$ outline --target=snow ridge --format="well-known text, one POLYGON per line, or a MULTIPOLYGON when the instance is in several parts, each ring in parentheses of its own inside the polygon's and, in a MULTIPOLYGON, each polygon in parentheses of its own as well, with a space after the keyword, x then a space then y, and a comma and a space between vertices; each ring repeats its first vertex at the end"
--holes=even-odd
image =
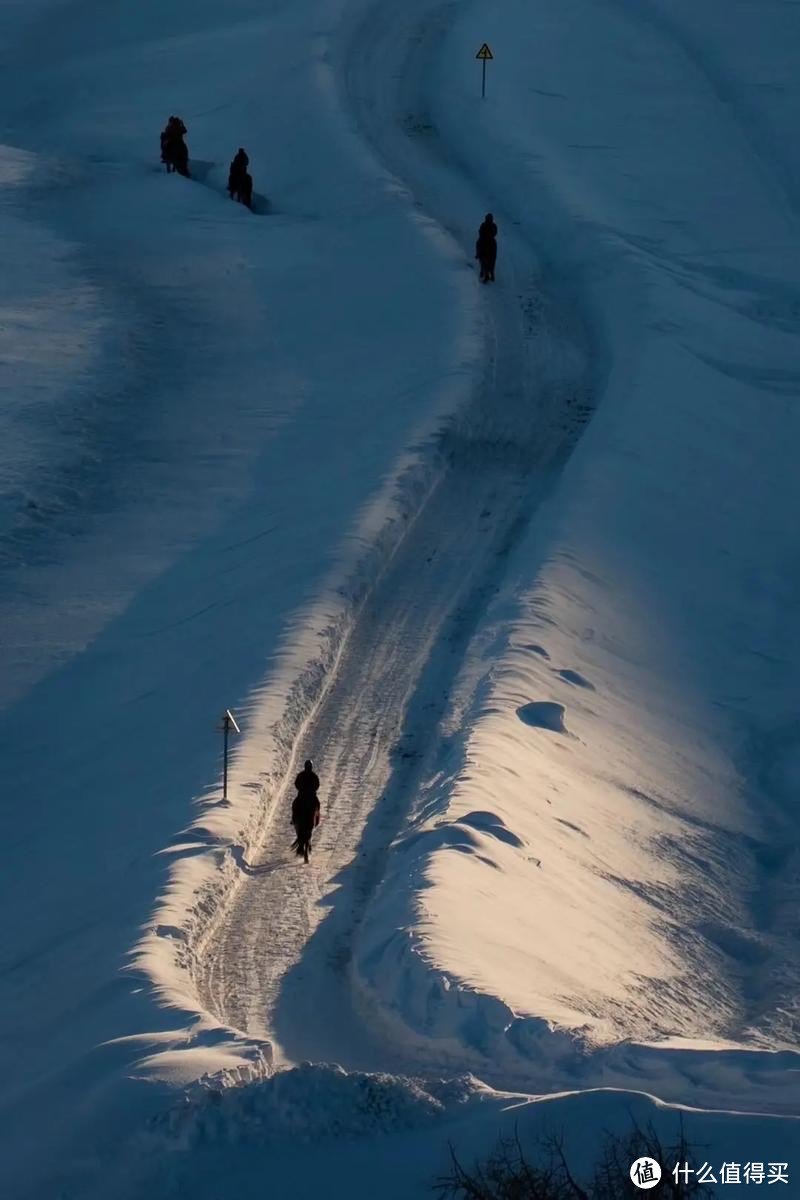
POLYGON ((171 1149, 188 1150, 203 1146, 223 1144, 264 1146, 288 1139, 301 1144, 317 1144, 322 1140, 341 1137, 367 1137, 426 1126, 481 1099, 489 1091, 477 1080, 468 1075, 443 1081, 408 1078, 380 1073, 347 1072, 337 1065, 307 1063, 278 1073, 265 1082, 245 1084, 238 1088, 200 1087, 186 1094, 172 1109, 154 1119, 149 1128, 153 1139, 163 1139, 171 1149))

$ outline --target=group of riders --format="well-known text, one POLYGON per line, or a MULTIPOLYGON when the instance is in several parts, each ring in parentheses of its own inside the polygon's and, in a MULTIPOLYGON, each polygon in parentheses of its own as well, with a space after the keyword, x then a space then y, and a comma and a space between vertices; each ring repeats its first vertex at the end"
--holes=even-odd
MULTIPOLYGON (((167 172, 175 172, 190 178, 188 149, 185 139, 188 129, 180 117, 171 114, 161 136, 161 160, 166 166, 167 172)), ((497 226, 491 213, 487 213, 480 226, 476 243, 476 258, 480 263, 480 282, 494 282, 497 251, 497 226)), ((227 188, 230 197, 252 208, 253 180, 248 171, 249 159, 244 149, 239 147, 230 165, 227 188)))
MULTIPOLYGON (((168 173, 175 172, 185 177, 190 178, 188 149, 185 139, 188 129, 180 117, 171 115, 160 136, 161 160, 165 165, 168 173)), ((230 196, 252 209, 253 185, 252 176, 248 173, 249 159, 244 149, 240 147, 230 164, 227 188, 230 196)))

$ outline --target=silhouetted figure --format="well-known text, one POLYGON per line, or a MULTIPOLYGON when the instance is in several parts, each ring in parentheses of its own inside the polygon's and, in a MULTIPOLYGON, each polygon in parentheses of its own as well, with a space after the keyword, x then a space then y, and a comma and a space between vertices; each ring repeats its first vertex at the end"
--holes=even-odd
POLYGON ((250 160, 244 149, 240 147, 230 165, 228 183, 228 190, 231 198, 245 204, 248 208, 252 207, 253 180, 247 169, 250 160))
POLYGON ((494 281, 495 277, 494 273, 497 253, 497 227, 491 213, 487 213, 479 229, 476 245, 476 257, 479 261, 481 270, 480 276, 481 282, 494 281))
POLYGON ((165 164, 168 173, 174 170, 172 158, 172 152, 175 141, 186 133, 185 127, 180 119, 173 115, 169 117, 167 123, 160 136, 161 154, 161 161, 165 164))
POLYGON ((184 140, 187 130, 183 121, 178 116, 170 116, 166 126, 161 135, 161 159, 165 164, 168 173, 175 171, 189 178, 188 157, 188 149, 184 140))
POLYGON ((305 863, 309 863, 309 849, 314 828, 319 824, 320 814, 320 803, 317 795, 320 780, 314 771, 311 760, 306 760, 303 771, 298 774, 295 780, 297 793, 292 805, 291 822, 295 829, 296 839, 292 847, 298 855, 303 857, 305 863))

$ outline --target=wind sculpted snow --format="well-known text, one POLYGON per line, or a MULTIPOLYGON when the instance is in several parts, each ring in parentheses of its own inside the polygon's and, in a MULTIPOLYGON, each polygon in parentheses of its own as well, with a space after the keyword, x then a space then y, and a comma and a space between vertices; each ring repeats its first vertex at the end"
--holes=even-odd
MULTIPOLYGON (((679 1096, 698 1083, 693 1047, 720 1048, 716 1104, 727 1104, 739 1046, 738 1103, 747 1096, 754 1061, 766 1069, 752 1104, 796 1109, 794 1058, 758 1058, 758 1049, 796 1051, 799 955, 790 917, 797 901, 797 811, 790 785, 796 753, 794 686, 800 655, 793 612, 800 570, 790 514, 798 507, 798 228, 793 186, 798 162, 794 140, 785 139, 788 45, 798 46, 796 9, 782 8, 768 37, 759 6, 740 5, 735 12, 650 4, 597 8, 579 1, 563 6, 509 5, 495 24, 492 104, 482 104, 456 65, 487 35, 477 10, 453 28, 441 58, 444 101, 428 111, 440 141, 481 165, 494 187, 492 209, 535 195, 535 218, 557 287, 578 286, 590 304, 608 381, 597 412, 551 501, 510 565, 509 580, 465 669, 463 689, 474 696, 475 725, 443 754, 418 803, 423 822, 396 856, 359 947, 356 964, 363 987, 392 1023, 437 1054, 468 1043, 471 1069, 500 1074, 498 1054, 538 1073, 570 1032, 577 1049, 667 1039, 690 1052, 674 1059, 675 1079, 654 1084, 660 1095, 679 1096), (512 850, 484 839, 467 849, 441 835, 473 809, 489 810, 524 843, 512 850), (529 1046, 510 1033, 528 1023, 534 1034, 529 1046), (554 736, 556 711, 573 737, 554 736)), ((607 1059, 606 1051, 585 1055, 578 1073, 588 1079, 607 1059)))

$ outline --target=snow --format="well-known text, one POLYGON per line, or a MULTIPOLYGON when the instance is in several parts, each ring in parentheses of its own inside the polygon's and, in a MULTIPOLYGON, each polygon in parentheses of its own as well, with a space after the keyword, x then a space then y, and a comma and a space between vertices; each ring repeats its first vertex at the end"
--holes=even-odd
MULTIPOLYGON (((612 369, 601 405, 546 508, 517 552, 466 676, 475 695, 474 722, 440 760, 416 806, 420 820, 395 849, 395 863, 360 941, 361 982, 409 1029, 439 1045, 465 1041, 496 1073, 498 1041, 518 1043, 517 1027, 535 1031, 516 1051, 537 1063, 551 1026, 554 1055, 568 1030, 577 1049, 678 1035, 712 1044, 785 1049, 796 1047, 797 948, 789 916, 796 901, 797 810, 780 761, 794 756, 796 721, 792 681, 799 667, 793 605, 798 575, 793 529, 785 516, 797 506, 796 305, 797 222, 783 183, 796 168, 785 141, 766 138, 753 151, 750 77, 767 75, 797 23, 792 13, 755 47, 745 36, 759 11, 740 4, 741 32, 722 49, 694 11, 684 39, 658 7, 506 6, 491 40, 499 64, 490 77, 492 103, 483 107, 460 70, 450 70, 432 119, 463 156, 478 136, 488 153, 498 208, 519 212, 543 176, 563 215, 541 215, 554 271, 563 266, 560 218, 569 214, 568 270, 576 242, 592 276, 587 291, 612 369), (492 816, 482 829, 464 829, 475 810, 492 816), (782 151, 765 172, 765 145, 782 151)), ((485 20, 475 13, 454 27, 442 62, 457 65, 485 34, 485 20)), ((786 1059, 774 1066, 774 1103, 782 1106, 786 1059)), ((739 1094, 746 1094, 754 1055, 743 1053, 739 1094)), ((715 1103, 724 1104, 732 1083, 724 1071, 715 1103)), ((590 1080, 605 1061, 602 1054, 581 1068, 590 1080)))
POLYGON ((287 1140, 309 1143, 331 1138, 366 1136, 429 1125, 448 1111, 492 1093, 470 1077, 434 1084, 389 1075, 347 1072, 337 1065, 306 1064, 278 1073, 267 1081, 220 1089, 206 1089, 195 1096, 185 1095, 179 1104, 153 1122, 152 1132, 178 1144, 184 1151, 217 1142, 264 1146, 287 1140))
POLYGON ((447 1138, 470 1158, 516 1120, 527 1136, 551 1119, 570 1131, 586 1164, 604 1127, 624 1128, 628 1110, 672 1130, 679 1111, 714 1158, 790 1159, 797 1105, 797 554, 794 542, 800 165, 795 148, 797 5, 510 0, 498 9, 340 0, 303 5, 168 1, 158 9, 43 0, 1 6, 2 87, 0 349, 5 397, 0 419, 0 718, 7 839, 0 890, 7 918, 0 961, 0 1159, 10 1196, 261 1195, 337 1194, 421 1195, 447 1166, 447 1138), (307 873, 284 861, 286 784, 308 752, 323 775, 323 819, 307 873), (172 110, 186 119, 194 180, 169 179, 154 162, 157 131, 172 110), (488 207, 501 227, 496 288, 479 289, 470 265, 475 227, 488 207), (252 216, 224 196, 227 160, 246 145, 258 199, 252 216), (228 705, 240 719, 226 804, 221 804, 218 715, 228 705), (475 50, 486 39, 495 53, 482 103, 475 50), (296 1142, 315 1143, 297 1172, 296 1142))
POLYGON ((634 1120, 643 1128, 651 1121, 667 1148, 679 1141, 681 1120, 689 1142, 697 1147, 698 1166, 707 1161, 718 1179, 722 1162, 785 1162, 797 1133, 792 1120, 677 1110, 654 1101, 651 1097, 609 1090, 562 1094, 541 1101, 514 1094, 476 1090, 467 1079, 436 1099, 438 1104, 420 1111, 419 1086, 408 1080, 395 1080, 390 1091, 396 1103, 388 1104, 382 1080, 353 1078, 346 1108, 337 1106, 345 1081, 336 1069, 316 1067, 307 1103, 301 1113, 288 1101, 295 1082, 308 1067, 285 1072, 287 1098, 279 1107, 248 1090, 214 1100, 209 1097, 195 1108, 191 1101, 141 1138, 139 1169, 127 1167, 125 1179, 112 1167, 106 1178, 121 1186, 121 1196, 141 1195, 144 1185, 163 1197, 194 1195, 203 1198, 229 1194, 232 1189, 253 1196, 273 1184, 286 1187, 285 1194, 305 1200, 337 1186, 358 1200, 375 1194, 376 1181, 390 1200, 430 1194, 431 1183, 451 1171, 450 1146, 467 1167, 494 1147, 497 1136, 519 1137, 527 1149, 554 1132, 564 1136, 571 1163, 579 1176, 589 1172, 607 1128, 629 1129, 634 1120), (282 1127, 289 1121, 292 1133, 289 1139, 261 1140, 265 1115, 282 1127), (405 1128, 397 1128, 397 1101, 410 1095, 418 1099, 399 1108, 410 1120, 405 1128), (304 1119, 311 1115, 322 1117, 322 1127, 309 1140, 304 1119), (339 1118, 350 1121, 349 1136, 328 1133, 339 1118))
POLYGON ((169 1029, 183 1045, 188 1017, 156 1009, 142 982, 121 971, 163 885, 169 856, 160 853, 193 821, 192 797, 217 791, 220 739, 214 725, 225 704, 246 714, 248 693, 318 652, 305 636, 304 610, 324 613, 323 628, 341 620, 349 600, 335 589, 369 567, 375 530, 389 525, 394 482, 414 462, 414 449, 458 398, 471 352, 464 342, 466 292, 433 262, 426 232, 407 220, 384 179, 364 174, 347 132, 317 124, 316 57, 303 18, 269 19, 259 37, 280 36, 285 46, 282 104, 295 112, 291 132, 276 111, 262 127, 244 97, 241 113, 193 114, 230 102, 226 73, 231 52, 261 65, 261 44, 248 24, 233 45, 209 37, 164 44, 169 24, 129 30, 172 64, 156 95, 136 64, 143 42, 126 49, 121 13, 108 13, 92 25, 115 49, 85 77, 94 91, 90 105, 71 89, 86 43, 48 41, 47 61, 22 57, 28 82, 5 89, 6 141, 37 148, 36 188, 25 194, 25 219, 67 238, 75 248, 74 270, 95 283, 110 343, 92 339, 90 363, 78 369, 71 345, 66 365, 37 388, 45 430, 61 406, 71 419, 59 437, 53 483, 44 465, 28 474, 25 495, 55 514, 19 549, 10 541, 2 588, 5 710, 2 736, 7 819, 14 828, 1 885, 5 910, 16 914, 4 937, 4 1139, 14 1146, 12 1178, 53 1167, 58 1151, 41 1154, 40 1124, 49 1124, 56 1144, 101 1145, 105 1131, 91 1104, 67 1105, 97 1071, 105 1089, 151 1052, 150 1036, 169 1029), (189 125, 192 154, 218 158, 223 173, 231 139, 249 148, 256 182, 287 215, 252 217, 214 190, 157 173, 152 152, 165 115, 179 106, 189 125), (385 301, 383 283, 401 259, 411 268, 385 301), (393 335, 399 320, 420 351, 417 359, 393 335), (338 303, 343 278, 355 307, 338 303), (333 431, 348 453, 329 453, 333 431), (84 155, 104 155, 93 171, 84 155), (363 350, 388 343, 378 358, 363 350), (112 1038, 115 1050, 94 1049, 112 1038))

